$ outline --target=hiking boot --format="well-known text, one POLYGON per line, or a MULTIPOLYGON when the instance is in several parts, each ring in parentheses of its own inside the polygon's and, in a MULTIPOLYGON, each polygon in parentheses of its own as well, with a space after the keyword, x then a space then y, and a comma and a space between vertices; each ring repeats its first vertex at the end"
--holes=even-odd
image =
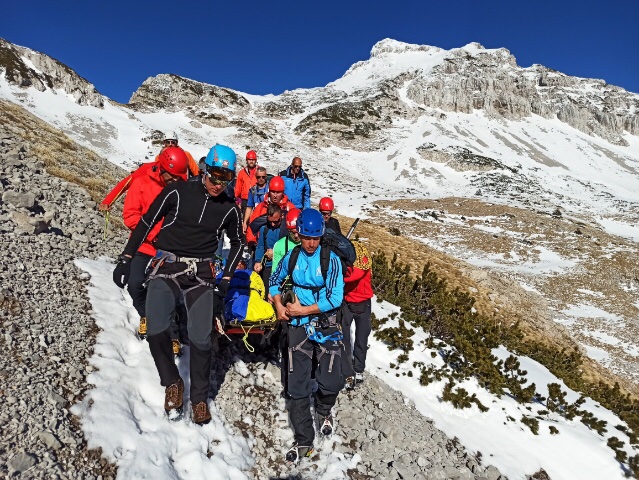
POLYGON ((321 434, 327 437, 332 435, 333 431, 333 418, 331 414, 326 416, 320 415, 319 420, 321 424, 320 429, 321 434))
POLYGON ((357 384, 362 383, 363 383, 364 379, 364 375, 363 372, 361 373, 355 373, 355 381, 357 384))
POLYGON ((345 386, 344 388, 349 391, 354 389, 356 385, 356 381, 354 376, 350 376, 345 379, 345 386))
POLYGON ((137 337, 141 340, 143 340, 147 338, 147 318, 145 317, 141 317, 140 320, 138 329, 137 333, 137 337))
POLYGON ((192 406, 192 416, 193 422, 199 425, 203 425, 209 423, 211 419, 211 415, 209 410, 208 405, 205 401, 202 401, 192 406))
POLYGON ((182 354, 182 347, 180 341, 177 339, 172 339, 172 347, 173 353, 175 358, 180 357, 182 354))
POLYGON ((298 463, 301 458, 306 458, 311 457, 314 452, 313 446, 298 446, 297 442, 294 442, 292 446, 286 453, 286 461, 290 463, 298 463))
POLYGON ((165 390, 165 398, 164 407, 166 412, 170 417, 174 411, 179 414, 182 412, 183 404, 184 385, 183 381, 180 377, 179 380, 173 384, 169 385, 165 390))

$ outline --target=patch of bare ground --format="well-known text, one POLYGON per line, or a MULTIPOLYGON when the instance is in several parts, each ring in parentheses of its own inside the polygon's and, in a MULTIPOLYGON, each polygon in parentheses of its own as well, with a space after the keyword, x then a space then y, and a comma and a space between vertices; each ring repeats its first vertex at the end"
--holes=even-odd
MULTIPOLYGON (((633 242, 606 233, 591 219, 570 217, 554 211, 535 211, 484 202, 476 199, 446 198, 435 200, 378 201, 370 219, 360 222, 355 234, 367 240, 375 251, 382 250, 389 256, 396 252, 402 261, 411 265, 413 272, 420 273, 426 263, 453 288, 469 292, 475 297, 477 310, 483 315, 492 315, 505 326, 519 321, 524 333, 531 338, 558 347, 578 347, 599 360, 584 356, 584 375, 586 379, 620 383, 626 391, 639 397, 639 324, 636 320, 639 310, 635 304, 639 287, 639 268, 636 263, 637 247, 633 242)), ((350 225, 348 218, 337 216, 344 225, 350 225)))

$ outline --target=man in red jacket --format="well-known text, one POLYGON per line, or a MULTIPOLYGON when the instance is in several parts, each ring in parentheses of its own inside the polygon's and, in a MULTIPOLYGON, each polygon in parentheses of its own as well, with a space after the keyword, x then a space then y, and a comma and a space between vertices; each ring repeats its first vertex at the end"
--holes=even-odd
POLYGON ((350 390, 358 383, 363 382, 363 375, 368 347, 368 340, 371 330, 371 299, 373 295, 371 282, 372 274, 372 260, 366 247, 359 242, 353 242, 357 254, 357 258, 353 265, 348 267, 344 275, 345 286, 344 291, 344 300, 340 311, 343 340, 346 355, 342 364, 342 371, 345 378, 345 387, 350 390), (351 351, 351 324, 355 320, 355 336, 354 347, 351 351))
MULTIPOLYGON (((177 133, 173 131, 169 131, 164 134, 163 146, 161 152, 156 157, 154 163, 144 163, 129 175, 120 181, 106 196, 101 202, 97 208, 101 211, 109 211, 113 205, 131 186, 133 180, 141 176, 146 176, 148 170, 154 168, 158 161, 163 150, 169 147, 178 147, 178 142, 177 133)), ((200 173, 198 164, 194 160, 191 154, 187 151, 183 150, 188 160, 188 170, 192 176, 196 176, 200 173)))
POLYGON ((257 155, 253 149, 246 153, 246 165, 237 175, 234 193, 236 201, 241 207, 242 217, 243 219, 247 205, 249 189, 257 183, 256 177, 257 155))
MULTIPOLYGON (((148 208, 165 186, 176 181, 186 180, 189 163, 188 158, 181 148, 174 146, 166 147, 158 156, 158 160, 152 168, 147 169, 144 174, 133 179, 129 188, 124 202, 123 215, 125 225, 133 231, 148 208)), ((153 244, 162 226, 161 222, 156 224, 140 247, 131 261, 131 271, 127 288, 132 300, 134 307, 140 316, 140 324, 137 335, 141 338, 145 338, 147 333, 146 316, 146 289, 144 285, 146 278, 146 269, 149 262, 156 255, 156 250, 153 244)), ((180 344, 174 340, 174 353, 179 354, 180 344)))
POLYGON ((295 208, 295 207, 284 193, 284 181, 281 177, 277 176, 272 178, 269 184, 269 192, 265 195, 264 199, 260 204, 256 205, 252 212, 248 222, 248 226, 245 232, 247 243, 251 244, 252 243, 256 244, 257 240, 256 234, 259 229, 259 227, 255 229, 255 233, 251 224, 260 216, 266 215, 269 204, 274 203, 279 205, 282 211, 282 216, 285 216, 287 212, 295 208))

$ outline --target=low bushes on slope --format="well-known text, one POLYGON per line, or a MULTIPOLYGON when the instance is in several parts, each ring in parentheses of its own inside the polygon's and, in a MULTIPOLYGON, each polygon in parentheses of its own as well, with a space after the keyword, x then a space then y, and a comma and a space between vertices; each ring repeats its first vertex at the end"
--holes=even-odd
MULTIPOLYGON (((426 385, 435 380, 448 380, 441 397, 458 408, 469 408, 473 403, 483 411, 487 409, 477 398, 459 387, 455 389, 456 383, 474 377, 483 388, 498 396, 508 394, 521 403, 544 402, 548 411, 560 414, 569 420, 578 417, 585 424, 602 435, 607 431, 606 421, 597 419, 592 413, 579 409, 585 400, 583 396, 573 403, 567 403, 564 393, 558 384, 549 384, 547 399, 538 394, 534 382, 528 385, 527 372, 520 369, 519 361, 513 354, 504 361, 496 358, 491 350, 502 345, 515 354, 528 356, 543 365, 572 389, 590 397, 619 416, 629 427, 621 425, 614 427, 628 435, 632 444, 639 444, 639 402, 622 392, 618 384, 611 386, 602 382, 594 383, 583 377, 580 366, 584 360, 579 351, 556 347, 524 336, 517 323, 505 325, 496 319, 481 315, 473 308, 474 300, 470 295, 457 289, 452 289, 432 271, 429 264, 425 265, 421 275, 413 276, 409 266, 399 262, 396 255, 389 261, 383 253, 373 254, 373 289, 378 297, 402 308, 398 327, 382 328, 387 319, 374 319, 373 326, 376 338, 388 343, 389 349, 403 350, 397 361, 401 363, 408 360, 408 353, 413 349, 412 330, 409 326, 419 327, 430 334, 426 346, 435 349, 445 363, 440 367, 416 362, 413 366, 420 370, 420 384, 426 385)), ((639 476, 639 455, 628 458, 623 450, 624 443, 614 436, 607 441, 619 462, 626 463, 635 476, 639 476)), ((520 421, 528 426, 536 435, 539 424, 537 418, 524 416, 520 421)))

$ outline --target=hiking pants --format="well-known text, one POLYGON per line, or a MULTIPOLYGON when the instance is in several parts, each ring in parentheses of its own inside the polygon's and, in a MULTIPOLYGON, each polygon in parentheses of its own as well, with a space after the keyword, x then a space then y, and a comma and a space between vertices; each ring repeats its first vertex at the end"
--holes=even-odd
MULTIPOLYGON (((295 440, 302 446, 312 446, 315 436, 314 423, 310 408, 310 397, 312 393, 311 374, 314 355, 317 359, 317 366, 315 372, 318 388, 314 395, 315 412, 323 416, 329 415, 338 395, 344 384, 342 373, 341 358, 343 347, 342 342, 328 341, 322 344, 309 340, 304 327, 289 326, 288 333, 288 353, 289 357, 288 374, 288 392, 291 398, 289 405, 290 420, 294 431, 295 440)), ((337 326, 316 329, 327 336, 339 330, 337 326)))
POLYGON ((130 271, 127 287, 128 292, 132 300, 133 305, 140 317, 146 317, 146 302, 147 290, 144 285, 146 278, 146 269, 152 257, 143 253, 137 252, 131 260, 130 271))
POLYGON ((345 355, 342 362, 343 373, 345 377, 350 377, 358 373, 364 373, 368 346, 368 338, 371 332, 371 299, 361 302, 344 302, 340 310, 342 330, 344 337, 343 341, 345 350, 345 355), (352 347, 351 338, 351 325, 354 320, 355 324, 355 333, 354 344, 352 347))
MULTIPOLYGON (((213 307, 217 300, 211 287, 200 284, 196 279, 184 274, 172 279, 157 277, 151 280, 148 287, 147 308, 148 340, 151 352, 159 374, 162 386, 168 386, 176 382, 180 376, 174 360, 171 341, 171 322, 175 315, 175 310, 182 294, 187 313, 187 327, 190 346, 190 398, 192 405, 208 399, 210 385, 211 355, 211 337, 213 326, 213 307)), ((211 267, 209 262, 199 262, 197 272, 198 277, 207 282, 213 282, 211 267)), ((173 263, 159 268, 158 274, 173 274, 184 270, 187 265, 183 263, 173 263)))

